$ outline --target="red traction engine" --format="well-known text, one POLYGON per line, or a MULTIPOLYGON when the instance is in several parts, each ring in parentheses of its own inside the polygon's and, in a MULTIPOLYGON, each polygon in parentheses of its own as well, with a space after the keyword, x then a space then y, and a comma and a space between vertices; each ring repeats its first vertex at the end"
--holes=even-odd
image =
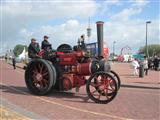
MULTIPOLYGON (((27 66, 25 73, 25 81, 28 88, 31 92, 32 93, 38 95, 45 95, 49 93, 52 89, 54 89, 58 91, 67 91, 76 88, 77 92, 81 86, 86 85, 86 90, 89 98, 97 103, 107 103, 113 100, 117 94, 117 92, 120 86, 120 81, 118 76, 114 71, 110 70, 110 66, 106 61, 106 60, 101 57, 95 58, 91 58, 87 56, 87 52, 82 49, 81 50, 81 46, 77 46, 75 47, 79 49, 72 49, 72 47, 66 44, 63 44, 59 46, 55 52, 51 51, 46 53, 44 52, 41 59, 33 59, 27 66)), ((103 30, 102 23, 103 22, 98 22, 96 27, 100 26, 100 30, 103 30)), ((104 51, 100 51, 101 54, 104 51)), ((98 27, 97 29, 97 33, 98 33, 98 27)))

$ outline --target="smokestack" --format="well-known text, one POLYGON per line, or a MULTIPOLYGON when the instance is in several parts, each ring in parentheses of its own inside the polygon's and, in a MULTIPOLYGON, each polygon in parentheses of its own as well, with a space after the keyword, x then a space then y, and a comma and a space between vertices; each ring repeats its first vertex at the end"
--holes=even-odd
POLYGON ((104 56, 103 43, 103 26, 104 22, 102 21, 98 21, 97 23, 96 21, 97 27, 97 35, 98 49, 98 57, 103 57, 104 56))

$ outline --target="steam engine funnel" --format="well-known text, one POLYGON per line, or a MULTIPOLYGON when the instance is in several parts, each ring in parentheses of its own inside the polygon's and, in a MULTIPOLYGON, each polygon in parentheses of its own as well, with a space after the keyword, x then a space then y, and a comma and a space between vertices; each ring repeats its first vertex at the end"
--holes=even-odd
POLYGON ((104 55, 103 42, 103 26, 104 22, 102 21, 98 21, 97 23, 96 21, 97 27, 97 35, 98 49, 98 57, 103 57, 104 55))

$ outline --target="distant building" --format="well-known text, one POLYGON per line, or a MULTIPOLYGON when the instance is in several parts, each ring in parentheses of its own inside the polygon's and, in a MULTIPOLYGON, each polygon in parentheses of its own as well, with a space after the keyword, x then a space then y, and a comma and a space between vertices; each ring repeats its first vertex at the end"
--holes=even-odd
MULTIPOLYGON (((86 44, 87 48, 87 51, 89 51, 92 57, 99 55, 98 54, 98 46, 97 42, 93 42, 95 43, 90 43, 86 44)), ((106 46, 106 44, 104 44, 104 57, 107 58, 108 58, 109 50, 106 46)))

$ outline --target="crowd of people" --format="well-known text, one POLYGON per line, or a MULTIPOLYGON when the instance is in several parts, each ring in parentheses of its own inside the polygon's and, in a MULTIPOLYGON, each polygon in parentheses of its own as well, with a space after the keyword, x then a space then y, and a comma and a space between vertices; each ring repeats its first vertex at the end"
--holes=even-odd
POLYGON ((148 60, 148 65, 149 69, 153 70, 157 70, 156 71, 160 69, 160 57, 156 56, 152 57, 151 56, 148 60))
POLYGON ((144 60, 139 60, 135 58, 132 62, 131 65, 132 63, 133 71, 133 75, 139 75, 138 70, 139 68, 143 66, 144 71, 145 75, 148 75, 148 70, 156 70, 156 71, 160 70, 160 58, 158 56, 150 57, 148 60, 146 56, 144 56, 144 60))

